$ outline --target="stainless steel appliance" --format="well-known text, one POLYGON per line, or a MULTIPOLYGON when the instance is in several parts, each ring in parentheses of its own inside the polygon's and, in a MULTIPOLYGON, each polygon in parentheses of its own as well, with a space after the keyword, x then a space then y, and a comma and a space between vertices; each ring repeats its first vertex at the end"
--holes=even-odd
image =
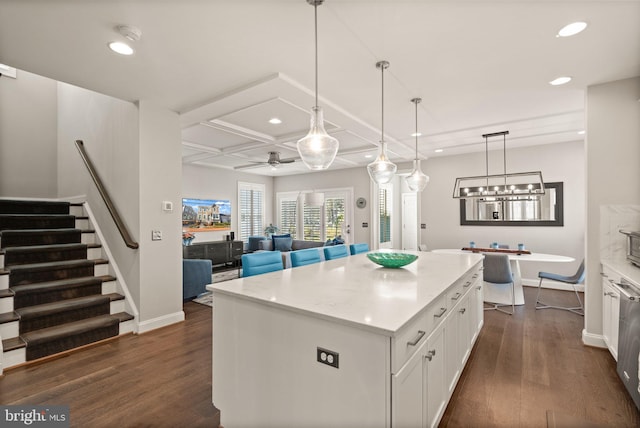
POLYGON ((640 232, 636 231, 620 230, 620 233, 627 235, 627 260, 636 265, 640 267, 640 232))
POLYGON ((640 289, 631 284, 623 278, 620 283, 615 284, 620 288, 620 307, 618 351, 617 372, 631 396, 637 408, 640 409, 640 374, 639 370, 640 348, 640 289))

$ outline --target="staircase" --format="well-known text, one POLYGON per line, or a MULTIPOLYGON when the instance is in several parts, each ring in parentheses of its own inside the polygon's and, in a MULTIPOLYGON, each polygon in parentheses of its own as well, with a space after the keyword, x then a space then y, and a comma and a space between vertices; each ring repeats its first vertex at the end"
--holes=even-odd
POLYGON ((124 296, 116 292, 118 288, 117 279, 109 273, 109 261, 102 258, 103 252, 87 217, 83 215, 83 204, 13 200, 0 200, 0 335, 3 353, 1 363, 4 369, 132 331, 134 317, 126 312, 124 296))

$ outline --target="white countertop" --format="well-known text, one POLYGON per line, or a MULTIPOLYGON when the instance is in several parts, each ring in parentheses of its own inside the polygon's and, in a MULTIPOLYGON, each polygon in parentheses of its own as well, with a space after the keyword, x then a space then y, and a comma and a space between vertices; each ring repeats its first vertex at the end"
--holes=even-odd
MULTIPOLYGON (((539 253, 522 254, 512 253, 501 253, 508 255, 510 260, 536 262, 573 262, 575 259, 572 257, 559 255, 539 253)), ((463 250, 459 249, 435 249, 431 252, 441 253, 458 254, 470 253, 470 251, 463 250)), ((481 252, 478 254, 482 254, 481 252)))
POLYGON ((602 259, 601 263, 614 271, 620 275, 620 276, 625 278, 638 287, 640 287, 640 268, 634 265, 630 262, 626 260, 620 260, 602 259))
POLYGON ((345 323, 391 336, 426 307, 467 271, 482 260, 482 256, 477 254, 439 254, 428 252, 411 252, 419 256, 415 262, 398 269, 384 268, 373 263, 363 254, 265 274, 208 285, 207 289, 214 291, 214 312, 216 294, 226 294, 280 308, 304 313, 313 316, 345 323))

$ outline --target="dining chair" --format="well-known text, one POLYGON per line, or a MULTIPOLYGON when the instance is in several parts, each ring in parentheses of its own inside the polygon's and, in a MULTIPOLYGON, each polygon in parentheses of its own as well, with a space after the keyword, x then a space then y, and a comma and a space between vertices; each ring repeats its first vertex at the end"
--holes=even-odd
POLYGON ((348 250, 346 245, 342 244, 339 245, 323 247, 325 258, 325 260, 331 260, 345 257, 349 256, 348 250))
POLYGON ((515 312, 515 286, 508 254, 492 253, 485 253, 483 261, 483 279, 485 287, 505 288, 505 286, 510 286, 511 290, 511 305, 507 304, 502 304, 491 302, 486 302, 494 306, 483 308, 486 310, 496 310, 511 315, 515 312), (512 306, 512 311, 509 312, 501 308, 507 306, 512 306))
POLYGON ((537 274, 540 279, 536 299, 536 309, 546 309, 548 308, 565 310, 584 316, 584 307, 579 295, 577 288, 577 284, 583 282, 585 277, 585 261, 583 259, 578 269, 574 275, 566 276, 542 271, 537 274), (577 298, 578 306, 570 307, 549 305, 541 301, 540 300, 540 295, 542 282, 544 279, 562 282, 564 283, 571 284, 577 298))
POLYGON ((298 267, 320 262, 322 261, 320 253, 319 248, 308 248, 290 252, 291 264, 292 267, 298 267))
POLYGON ((349 248, 350 250, 350 254, 353 255, 368 252, 369 250, 369 245, 366 243, 358 243, 354 244, 350 244, 349 248))
POLYGON ((510 248, 508 244, 499 244, 498 247, 500 249, 508 249, 510 248))
POLYGON ((276 250, 277 251, 266 251, 247 254, 243 254, 241 258, 242 266, 242 277, 247 277, 261 274, 281 270, 283 270, 283 265, 281 252, 276 250))

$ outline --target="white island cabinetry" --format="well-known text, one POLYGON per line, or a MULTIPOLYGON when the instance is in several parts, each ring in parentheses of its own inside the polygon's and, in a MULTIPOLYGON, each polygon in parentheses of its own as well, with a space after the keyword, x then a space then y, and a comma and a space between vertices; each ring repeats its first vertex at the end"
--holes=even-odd
POLYGON ((478 310, 481 256, 418 253, 418 261, 399 269, 384 269, 370 262, 365 254, 207 286, 213 291, 213 403, 221 410, 222 425, 232 427, 257 426, 298 427, 302 426, 415 427, 437 426, 482 325, 483 312, 478 310))

